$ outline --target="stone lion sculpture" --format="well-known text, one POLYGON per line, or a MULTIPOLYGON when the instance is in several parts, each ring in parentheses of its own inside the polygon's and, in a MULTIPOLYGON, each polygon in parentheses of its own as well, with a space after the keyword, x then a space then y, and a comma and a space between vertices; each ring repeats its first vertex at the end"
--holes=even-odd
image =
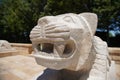
MULTIPOLYGON (((99 37, 94 36, 96 30, 97 24, 97 18, 96 14, 92 13, 83 13, 79 14, 67 13, 69 14, 64 14, 56 16, 47 16, 43 17, 38 20, 38 24, 33 28, 30 34, 30 39, 31 39, 34 50, 34 54, 33 55, 35 58, 37 63, 51 69, 51 71, 55 71, 57 72, 53 75, 55 76, 49 76, 49 78, 48 79, 46 75, 46 79, 40 78, 37 80, 116 80, 115 77, 114 66, 114 62, 111 62, 110 58, 108 53, 107 46, 106 42, 102 41, 99 37)), ((51 73, 48 74, 51 75, 51 73)))
POLYGON ((15 50, 14 47, 13 49, 11 45, 8 41, 4 40, 0 40, 0 53, 6 52, 10 52, 15 50))

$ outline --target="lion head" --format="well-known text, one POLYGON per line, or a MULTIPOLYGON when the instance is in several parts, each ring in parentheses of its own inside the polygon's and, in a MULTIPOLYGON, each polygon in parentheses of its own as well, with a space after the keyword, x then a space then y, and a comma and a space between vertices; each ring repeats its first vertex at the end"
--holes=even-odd
POLYGON ((90 54, 91 49, 92 45, 92 39, 96 29, 97 23, 97 17, 95 14, 91 13, 84 13, 78 14, 68 13, 70 14, 65 14, 54 16, 47 16, 43 17, 38 20, 38 24, 33 28, 30 34, 30 38, 32 42, 34 50, 34 54, 33 55, 35 58, 38 64, 54 69, 60 70, 61 69, 67 69, 76 71, 84 68, 84 65, 86 61, 87 61, 90 54))

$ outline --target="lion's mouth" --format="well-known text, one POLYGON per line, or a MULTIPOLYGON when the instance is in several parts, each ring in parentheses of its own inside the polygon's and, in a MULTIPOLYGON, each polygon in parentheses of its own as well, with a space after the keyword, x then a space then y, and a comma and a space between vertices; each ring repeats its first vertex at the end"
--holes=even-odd
POLYGON ((67 58, 73 55, 74 49, 75 49, 75 45, 73 40, 68 40, 65 44, 61 43, 62 44, 47 43, 48 42, 44 43, 41 43, 35 44, 34 50, 36 54, 43 58, 67 58))

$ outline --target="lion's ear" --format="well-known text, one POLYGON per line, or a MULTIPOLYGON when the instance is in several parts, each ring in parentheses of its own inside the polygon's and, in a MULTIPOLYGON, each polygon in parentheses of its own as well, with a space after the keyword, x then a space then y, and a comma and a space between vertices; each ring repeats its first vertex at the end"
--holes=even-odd
POLYGON ((93 36, 95 32, 96 31, 98 19, 96 14, 92 13, 82 13, 77 15, 82 18, 82 19, 86 24, 88 27, 89 28, 91 29, 93 36))

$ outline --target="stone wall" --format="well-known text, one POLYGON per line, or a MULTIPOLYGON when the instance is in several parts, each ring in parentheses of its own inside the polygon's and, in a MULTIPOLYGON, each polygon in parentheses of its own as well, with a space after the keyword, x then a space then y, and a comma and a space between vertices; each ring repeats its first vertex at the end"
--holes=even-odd
POLYGON ((17 50, 15 51, 3 52, 1 53, 0 51, 0 58, 3 57, 11 56, 15 55, 19 55, 18 54, 17 50))
POLYGON ((120 80, 120 48, 110 47, 108 49, 112 60, 114 60, 116 64, 116 67, 117 75, 119 78, 120 80))
POLYGON ((18 52, 18 54, 23 55, 28 55, 32 53, 33 49, 32 48, 32 44, 28 44, 16 43, 11 43, 11 46, 17 50, 18 52))
POLYGON ((110 47, 108 49, 112 60, 113 60, 118 64, 120 64, 120 48, 110 47))

